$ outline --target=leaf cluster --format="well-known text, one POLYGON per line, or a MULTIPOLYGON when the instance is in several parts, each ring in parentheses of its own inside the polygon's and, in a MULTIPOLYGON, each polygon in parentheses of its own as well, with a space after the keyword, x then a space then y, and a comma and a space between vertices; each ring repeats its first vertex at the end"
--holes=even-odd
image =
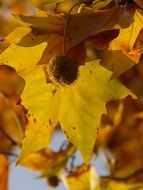
MULTIPOLYGON (((13 12, 13 16, 20 24, 8 35, 2 38, 0 45, 0 118, 1 122, 0 127, 0 147, 2 168, 6 165, 10 155, 14 155, 15 147, 19 147, 21 151, 17 159, 17 163, 35 171, 39 171, 41 177, 47 179, 49 185, 56 187, 62 181, 69 190, 96 190, 113 189, 117 188, 122 190, 131 189, 142 189, 142 163, 143 159, 142 154, 142 112, 143 108, 142 97, 142 89, 143 75, 142 71, 143 35, 143 4, 141 0, 123 1, 114 0, 94 1, 78 0, 74 2, 70 0, 61 0, 57 1, 28 1, 36 5, 33 15, 29 15, 27 7, 23 15, 18 12, 13 12), (53 133, 60 131, 66 136, 67 146, 62 145, 56 153, 50 146, 53 133), (105 177, 96 171, 91 159, 96 163, 97 158, 102 152, 106 161, 106 168, 109 174, 105 177), (78 149, 82 157, 82 164, 79 166, 75 166, 75 156, 78 149)), ((5 180, 0 185, 0 190, 6 189, 8 167, 0 172, 0 177, 5 175, 5 180)))

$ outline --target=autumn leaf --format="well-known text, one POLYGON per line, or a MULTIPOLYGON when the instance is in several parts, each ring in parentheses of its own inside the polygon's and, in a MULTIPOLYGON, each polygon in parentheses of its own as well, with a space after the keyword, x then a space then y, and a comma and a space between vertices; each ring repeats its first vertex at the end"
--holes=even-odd
POLYGON ((77 13, 80 6, 81 5, 84 3, 85 8, 87 4, 90 4, 90 6, 93 2, 92 1, 88 2, 85 0, 73 0, 75 1, 71 0, 63 0, 63 1, 57 4, 56 9, 57 12, 60 13, 68 14, 70 10, 71 13, 69 14, 77 13))
MULTIPOLYGON (((78 80, 73 85, 59 88, 52 84, 46 84, 45 78, 42 66, 36 66, 46 46, 46 43, 42 43, 32 47, 26 47, 26 48, 13 44, 2 53, 0 57, 0 63, 6 64, 15 68, 19 75, 25 79, 26 85, 22 95, 22 103, 28 111, 28 116, 29 123, 26 132, 22 150, 19 160, 21 160, 29 154, 37 151, 45 147, 49 144, 52 132, 57 122, 60 121, 62 129, 66 134, 71 142, 80 150, 83 156, 84 160, 88 161, 90 159, 95 142, 96 136, 96 131, 100 124, 100 120, 103 113, 106 113, 105 105, 107 101, 114 99, 122 98, 131 93, 117 81, 109 81, 112 73, 103 69, 97 62, 88 64, 84 67, 80 67, 80 72, 78 80), (85 147, 85 134, 87 143, 85 147), (85 106, 87 110, 84 111, 85 106), (114 92, 116 89, 116 95, 114 92), (90 128, 90 134, 88 132, 90 128), (35 142, 35 136, 37 140, 35 142)), ((38 27, 43 26, 42 21, 49 18, 42 17, 42 20, 36 20, 36 18, 23 16, 22 18, 38 27)), ((101 18, 99 13, 99 15, 99 21, 101 18)), ((58 17, 53 19, 60 19, 58 17)), ((51 28, 51 25, 47 26, 51 28)))
MULTIPOLYGON (((134 178, 135 179, 138 174, 142 173, 142 164, 143 160, 142 156, 139 156, 143 146, 142 139, 141 137, 143 133, 142 126, 142 120, 137 117, 136 118, 138 111, 140 114, 140 108, 137 106, 140 101, 140 106, 141 104, 141 100, 134 100, 130 98, 126 98, 122 103, 122 110, 120 114, 120 122, 115 126, 111 126, 112 130, 114 127, 114 130, 110 131, 110 135, 106 137, 106 141, 104 137, 104 146, 106 146, 112 153, 116 161, 115 162, 115 168, 112 174, 114 177, 119 178, 121 179, 126 178, 129 180, 134 178), (134 131, 134 133, 130 133, 130 131, 134 131), (132 156, 132 159, 127 159, 132 156), (121 151, 118 150, 123 150, 121 151)), ((108 107, 108 115, 112 115, 110 114, 113 113, 113 105, 112 107, 112 111, 110 107, 108 107)), ((141 178, 137 177, 136 181, 141 182, 141 178)), ((116 118, 113 114, 112 118, 116 118)))
POLYGON ((124 190, 128 190, 135 189, 142 190, 142 184, 138 183, 128 183, 123 181, 123 182, 117 179, 113 179, 107 178, 108 179, 104 178, 106 179, 102 178, 104 179, 101 178, 100 183, 94 190, 113 190, 117 188, 117 189, 124 190))
POLYGON ((10 98, 10 101, 16 102, 19 98, 24 88, 24 84, 25 84, 23 79, 20 77, 18 75, 15 70, 10 67, 6 65, 0 65, 0 92, 4 94, 9 100, 10 98))
MULTIPOLYGON (((89 41, 92 43, 95 48, 95 49, 100 50, 106 50, 107 52, 109 44, 109 43, 117 37, 118 37, 119 33, 119 30, 113 29, 115 30, 109 30, 102 32, 101 32, 98 34, 94 36, 89 37, 88 40, 89 41)), ((103 60, 103 57, 102 58, 103 60)))
POLYGON ((0 190, 8 190, 8 162, 6 158, 3 154, 0 154, 0 190))
POLYGON ((51 83, 50 84, 46 84, 43 70, 41 66, 37 66, 33 72, 25 77, 26 83, 25 89, 22 94, 22 103, 28 111, 29 121, 30 122, 26 132, 26 136, 23 145, 22 151, 19 160, 21 161, 28 155, 41 149, 45 147, 49 144, 51 135, 54 128, 57 122, 59 121, 63 130, 69 139, 80 151, 85 161, 89 162, 95 142, 96 136, 96 131, 99 127, 102 114, 106 112, 105 104, 109 101, 115 99, 123 98, 128 95, 133 95, 131 92, 117 81, 115 80, 109 81, 112 73, 99 65, 99 60, 93 62, 87 63, 86 66, 81 66, 80 68, 78 80, 71 85, 63 87, 58 87, 51 83), (86 143, 85 143, 85 135, 86 137, 86 143))
POLYGON ((16 112, 16 105, 9 100, 3 93, 0 93, 0 118, 1 122, 0 131, 11 143, 12 144, 16 145, 17 144, 21 146, 24 135, 24 130, 16 112))
MULTIPOLYGON (((1 64, 6 64, 15 68, 18 74, 26 76, 27 74, 32 72, 37 62, 36 63, 36 59, 38 61, 40 57, 42 51, 45 47, 46 44, 39 44, 41 45, 30 48, 24 48, 16 45, 12 45, 3 52, 0 59, 1 64), (15 56, 15 52, 16 54, 18 56, 15 56), (33 56, 33 57, 31 56, 32 54, 33 56)), ((13 111, 13 112, 15 115, 14 119, 13 117, 14 116, 10 114, 11 112, 10 110, 8 113, 7 111, 7 117, 9 112, 9 118, 10 116, 11 118, 11 125, 8 125, 12 127, 11 128, 7 127, 8 134, 9 133, 11 133, 10 131, 12 130, 12 139, 14 135, 14 137, 19 144, 19 141, 21 145, 21 138, 23 138, 23 134, 20 130, 23 130, 19 127, 17 130, 17 125, 16 126, 18 120, 17 119, 16 113, 13 111), (18 134, 17 136, 18 132, 19 130, 19 136, 18 134), (17 132, 14 132, 15 129, 17 132), (15 122, 15 126, 14 124, 15 122)), ((5 124, 10 120, 7 119, 6 121, 4 118, 5 124)), ((9 102, 9 99, 8 101, 6 97, 4 98, 9 102)), ((32 119, 31 124, 33 121, 32 119)), ((20 125, 19 123, 17 124, 19 125, 20 125)), ((32 123, 31 126, 32 128, 32 123)), ((38 132, 37 135, 39 132, 38 130, 38 132)), ((11 108, 10 109, 11 111, 11 108)), ((4 115, 4 112, 3 113, 4 115)), ((38 122, 38 119, 37 120, 38 122)), ((30 121, 29 122, 30 124, 30 121)), ((11 134, 10 135, 11 137, 11 134)))
POLYGON ((61 89, 61 94, 62 100, 60 104, 59 121, 60 119, 61 126, 63 130, 74 145, 79 149, 83 156, 84 160, 88 161, 92 152, 94 146, 97 133, 96 132, 100 125, 100 121, 102 114, 106 112, 105 103, 111 100, 123 98, 128 95, 131 94, 128 89, 121 85, 118 81, 114 80, 110 80, 112 73, 102 67, 98 64, 99 60, 97 60, 86 64, 86 66, 80 66, 80 76, 75 84, 66 87, 61 89), (85 138, 86 135, 86 139, 85 138), (86 140, 86 144, 85 141, 86 140))
POLYGON ((125 190, 136 189, 141 190, 142 189, 142 185, 140 184, 136 184, 128 183, 130 184, 125 183, 112 180, 112 181, 109 182, 108 188, 112 190, 114 190, 116 188, 121 190, 125 190))
POLYGON ((99 183, 99 179, 98 175, 97 175, 94 167, 89 167, 89 168, 83 165, 84 166, 79 167, 75 172, 71 172, 68 176, 64 177, 63 178, 63 182, 67 188, 69 190, 84 190, 82 189, 88 190, 86 189, 91 190, 95 190, 99 183))
POLYGON ((63 17, 59 14, 55 14, 55 15, 48 13, 46 18, 46 16, 41 17, 43 16, 38 17, 34 16, 17 15, 14 16, 18 19, 18 20, 22 22, 22 24, 27 26, 31 26, 35 28, 46 30, 47 30, 48 34, 49 32, 56 33, 61 33, 63 29, 64 25, 64 17, 63 17))
MULTIPOLYGON (((105 104, 110 100, 123 98, 128 95, 134 95, 116 80, 110 80, 112 73, 99 65, 99 60, 89 63, 84 66, 79 67, 79 75, 77 81, 71 85, 63 87, 58 87, 53 84, 47 84, 43 70, 43 66, 36 66, 42 55, 43 51, 46 53, 48 46, 46 47, 47 43, 42 43, 32 47, 23 47, 13 44, 2 53, 0 57, 1 64, 6 64, 16 69, 17 73, 25 79, 26 85, 22 95, 22 103, 27 111, 26 115, 29 122, 26 132, 22 150, 19 160, 21 160, 28 155, 45 147, 49 144, 52 132, 58 121, 60 122, 63 130, 69 139, 80 151, 85 161, 88 162, 91 157, 93 148, 96 140, 96 131, 99 127, 102 114, 106 112, 105 104), (85 143, 85 135, 86 139, 87 143, 85 143)), ((70 30, 70 35, 74 35, 71 39, 75 40, 74 46, 77 42, 77 44, 88 37, 102 31, 114 28, 118 22, 118 18, 120 17, 120 7, 112 7, 114 8, 100 12, 93 12, 76 14, 70 15, 70 23, 68 29, 68 33, 70 30), (80 23, 79 19, 86 18, 86 22, 93 28, 85 28, 85 24, 81 22, 77 29, 78 33, 76 33, 75 27, 75 19, 80 23), (118 16, 114 19, 110 18, 117 14, 118 16), (100 21, 106 18, 104 24, 100 21), (111 19, 111 23, 107 21, 111 19), (88 33, 90 29, 92 33, 88 33)), ((24 16, 20 15, 20 19, 30 24, 30 26, 51 32, 57 32, 63 30, 63 18, 59 16, 49 15, 46 17, 40 17, 24 16), (44 21, 48 21, 46 26, 44 21), (57 25, 58 21, 60 25, 57 25)), ((60 45, 56 44, 53 49, 58 48, 57 52, 61 51, 61 38, 58 43, 55 39, 55 42, 60 44, 60 45)), ((51 45, 54 39, 52 37, 51 45)))
POLYGON ((1 53, 6 49, 13 43, 19 43, 17 42, 21 40, 21 38, 22 38, 32 30, 30 28, 18 27, 16 28, 14 29, 16 30, 14 30, 6 37, 2 39, 1 38, 0 45, 0 53, 1 53))
POLYGON ((51 84, 46 84, 46 82, 43 70, 41 66, 37 66, 35 70, 31 71, 33 72, 26 77, 25 76, 26 85, 24 90, 22 94, 22 103, 27 110, 28 108, 28 120, 29 120, 27 129, 26 134, 26 138, 24 139, 22 151, 20 157, 21 161, 25 156, 29 154, 37 151, 43 148, 44 148, 50 143, 51 135, 55 126, 56 126, 58 113, 59 101, 58 93, 55 86, 51 84), (55 93, 57 93, 57 96, 55 96, 55 93), (35 140, 36 137, 36 142, 35 140))
POLYGON ((113 71, 113 77, 117 77, 131 68, 136 65, 136 63, 122 52, 122 50, 113 50, 115 51, 108 50, 110 51, 105 51, 100 54, 99 57, 100 59, 101 57, 101 65, 102 65, 106 68, 112 71, 113 71), (119 61, 122 60, 122 62, 119 61))
POLYGON ((57 152, 52 151, 51 149, 45 149, 40 151, 36 153, 34 153, 29 156, 25 159, 23 161, 21 164, 21 165, 26 167, 31 170, 40 172, 42 177, 46 177, 59 176, 61 173, 65 168, 65 166, 70 156, 75 152, 75 148, 70 144, 65 150, 60 150, 57 152))
MULTIPOLYGON (((94 11, 94 9, 86 12, 77 13, 75 14, 71 14, 69 18, 69 22, 67 28, 67 33, 65 43, 66 41, 66 52, 68 56, 72 53, 72 57, 80 64, 85 64, 85 50, 84 46, 85 40, 90 40, 95 45, 98 38, 98 44, 103 44, 102 47, 109 45, 105 41, 109 42, 116 37, 117 33, 114 37, 114 33, 108 32, 112 39, 104 40, 104 44, 102 39, 109 37, 104 36, 99 38, 98 34, 102 34, 103 31, 109 31, 117 28, 129 26, 132 22, 133 14, 134 16, 134 11, 129 9, 124 9, 118 5, 118 6, 103 10, 104 11, 94 11), (77 47, 80 47, 80 53, 76 54, 77 47), (129 19, 126 19, 126 15, 128 15, 129 19), (124 20, 127 20, 127 23, 124 23, 124 20), (85 22, 81 22, 82 19, 85 22)), ((64 33, 64 29, 66 20, 67 19, 59 14, 53 14, 44 12, 46 13, 42 16, 36 16, 14 15, 24 26, 28 26, 27 31, 25 27, 17 29, 5 39, 2 45, 5 49, 10 43, 14 43, 20 46, 29 47, 37 45, 43 42, 47 42, 49 44, 43 49, 43 53, 41 49, 42 55, 40 59, 38 64, 48 64, 50 59, 54 54, 59 55, 63 54, 64 33), (19 39, 21 35, 21 40, 19 39)), ((65 2, 60 3, 58 7, 59 7, 65 4, 70 4, 69 2, 65 2)))
POLYGON ((136 3, 139 7, 143 9, 143 4, 142 0, 134 0, 135 3, 136 1, 136 3))
MULTIPOLYGON (((130 9, 130 6, 125 9, 119 5, 107 9, 100 11, 102 10, 95 10, 98 8, 88 10, 87 12, 81 11, 80 13, 76 13, 69 15, 69 20, 67 28, 67 37, 72 40, 71 41, 76 43, 76 44, 72 43, 75 45, 84 40, 90 36, 96 35, 96 34, 106 30, 116 29, 127 27, 132 23, 133 19, 134 12, 134 8, 130 9), (116 26, 120 24, 120 27, 116 26), (103 19, 104 17, 104 21, 103 23, 103 19), (89 27, 84 27, 87 26, 89 27)), ((53 14, 47 13, 47 17, 28 16, 22 15, 16 16, 23 24, 23 22, 35 28, 44 29, 48 31, 49 32, 55 33, 62 34, 64 27, 65 22, 66 18, 60 15, 62 14, 53 14)), ((66 0, 58 5, 59 11, 60 12, 64 12, 63 9, 65 9, 68 13, 69 6, 70 8, 77 3, 80 3, 81 0, 78 0, 73 3, 73 2, 69 0, 69 1, 66 0), (63 6, 65 8, 59 8, 63 6)))
POLYGON ((112 41, 110 45, 109 50, 121 50, 130 58, 138 64, 141 54, 140 52, 139 55, 137 51, 133 49, 134 47, 135 42, 143 26, 143 11, 137 9, 134 15, 134 22, 128 28, 122 29, 121 28, 120 33, 118 37, 112 41), (136 53, 136 55, 135 56, 135 51, 136 53))
POLYGON ((62 149, 61 147, 58 152, 52 151, 52 150, 48 148, 32 154, 25 159, 23 161, 21 164, 23 166, 34 171, 36 171, 40 172, 39 177, 41 178, 45 178, 48 183, 49 186, 53 187, 57 187, 60 182, 61 182, 63 173, 68 170, 67 169, 66 166, 69 161, 69 158, 74 154, 76 150, 74 146, 72 144, 68 144, 66 148, 62 149))
POLYGON ((46 43, 42 43, 38 45, 37 46, 25 48, 17 45, 13 44, 3 52, 0 56, 0 64, 2 64, 10 66, 16 70, 19 75, 23 77, 23 76, 32 71, 40 58, 46 46, 46 43))
POLYGON ((62 184, 68 190, 113 190, 117 189, 126 190, 139 190, 143 189, 143 158, 142 154, 143 144, 143 102, 142 98, 143 94, 142 88, 143 80, 143 0, 137 0, 44 0, 33 0, 21 1, 13 0, 12 2, 6 1, 0 1, 1 14, 0 22, 1 26, 0 31, 0 153, 0 190, 8 190, 8 175, 9 165, 14 158, 17 158, 16 163, 27 168, 39 173, 38 177, 46 181, 48 186, 55 187, 62 184), (55 149, 52 143, 56 143, 63 139, 65 134, 67 144, 63 143, 57 151, 50 149, 50 146, 55 149), (20 154, 18 159, 14 148, 20 149, 20 154), (8 31, 12 30, 15 24, 16 29, 7 36, 8 31), (105 169, 104 171, 94 170, 98 163, 98 169, 105 169), (79 164, 79 153, 81 153, 82 159, 79 164), (120 82, 116 79, 119 75, 120 82), (138 96, 137 100, 133 92, 138 96), (61 135, 59 139, 59 130, 61 135), (19 23, 23 25, 19 27, 19 23))
POLYGON ((0 65, 0 119, 1 123, 0 128, 0 137, 1 135, 0 142, 0 152, 10 154, 12 150, 15 145, 21 145, 24 135, 24 127, 25 123, 23 114, 21 109, 18 104, 17 106, 16 104, 20 97, 22 91, 24 87, 24 80, 16 74, 15 70, 5 65, 0 65))
POLYGON ((101 62, 102 65, 107 68, 113 71, 113 77, 117 77, 128 70, 132 67, 139 63, 140 58, 143 52, 141 45, 140 48, 137 44, 137 38, 138 40, 138 44, 140 40, 141 42, 142 37, 143 36, 139 35, 143 26, 143 19, 142 12, 141 10, 137 10, 135 13, 134 17, 134 21, 128 28, 120 29, 120 31, 118 37, 114 39, 110 42, 108 50, 103 50, 103 51, 99 53, 99 58, 102 59, 101 62), (119 61, 122 60, 122 62, 119 61))
POLYGON ((51 4, 49 3, 56 3, 64 1, 65 0, 47 0, 49 1, 45 3, 51 4))
POLYGON ((18 43, 21 39, 22 38, 30 32, 32 30, 30 28, 19 26, 20 27, 16 27, 9 35, 4 38, 4 42, 6 42, 10 44, 14 44, 18 43))
POLYGON ((112 0, 101 1, 99 0, 97 2, 93 2, 93 7, 96 11, 97 8, 97 10, 102 9, 112 2, 112 0))
POLYGON ((99 11, 96 10, 95 12, 91 11, 87 12, 82 12, 79 14, 74 14, 70 15, 69 26, 68 24, 67 33, 67 37, 72 40, 71 41, 73 45, 73 46, 86 39, 90 36, 93 36, 101 32, 109 30, 124 28, 128 27, 132 22, 134 11, 133 12, 129 10, 129 14, 127 10, 128 9, 123 9, 123 8, 119 6, 116 6, 109 9, 106 9, 102 11, 99 10, 99 11), (126 18, 126 11, 129 15, 128 21, 126 18), (124 21, 124 22, 120 19, 122 18, 124 21), (125 23, 125 20, 127 20, 127 23, 125 23), (85 22, 80 22, 83 21, 85 22), (89 27, 84 27, 87 26, 89 27))
POLYGON ((143 101, 139 99, 138 100, 132 99, 129 97, 123 100, 119 101, 112 101, 107 104, 107 110, 108 114, 106 116, 104 115, 102 122, 102 129, 99 134, 96 145, 97 148, 102 147, 103 153, 105 150, 105 155, 110 159, 108 156, 111 153, 115 162, 114 163, 108 162, 108 166, 110 171, 112 172, 112 176, 117 182, 121 182, 126 181, 126 183, 134 184, 138 184, 142 183, 142 179, 143 173, 142 164, 143 160, 142 156, 139 156, 141 152, 143 146, 142 139, 143 130, 142 129, 142 120, 138 114, 139 111, 142 110, 141 106, 143 101), (131 130, 134 133, 130 133, 131 130), (110 152, 109 154, 106 152, 110 152), (131 159, 127 159, 130 157, 131 159))
MULTIPOLYGON (((66 52, 68 55, 68 51, 72 48, 74 49, 79 43, 83 42, 92 36, 96 36, 99 33, 106 31, 129 26, 132 22, 134 11, 130 11, 130 9, 124 9, 119 6, 118 6, 102 11, 97 11, 91 10, 87 12, 83 12, 70 15, 68 24, 67 29, 66 40, 66 52), (126 12, 129 13, 129 18, 127 23, 122 27, 122 22, 120 18, 126 21, 126 12), (82 19, 85 22, 81 22, 82 19)), ((49 43, 43 54, 39 63, 40 64, 48 63, 49 59, 51 58, 53 54, 58 54, 58 55, 62 53, 63 47, 64 30, 66 19, 59 14, 52 14, 48 13, 47 16, 26 16, 22 15, 16 16, 23 24, 27 26, 32 27, 32 31, 28 34, 24 36, 18 44, 21 46, 32 46, 45 41, 49 43)), ((63 1, 60 5, 65 3, 63 1)))

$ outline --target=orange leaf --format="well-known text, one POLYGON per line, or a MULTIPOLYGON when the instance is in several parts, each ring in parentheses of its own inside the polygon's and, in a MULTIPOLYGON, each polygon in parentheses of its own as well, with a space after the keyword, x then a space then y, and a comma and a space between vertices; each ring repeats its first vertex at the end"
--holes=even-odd
POLYGON ((6 157, 4 155, 0 154, 0 190, 8 190, 8 163, 6 157))

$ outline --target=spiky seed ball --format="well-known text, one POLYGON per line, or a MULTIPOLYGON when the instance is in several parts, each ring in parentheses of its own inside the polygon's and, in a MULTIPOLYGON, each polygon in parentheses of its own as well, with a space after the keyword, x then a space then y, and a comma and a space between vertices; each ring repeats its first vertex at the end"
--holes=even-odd
POLYGON ((47 178, 47 183, 48 181, 49 186, 53 187, 57 187, 59 185, 60 181, 60 179, 56 176, 51 176, 47 178))
POLYGON ((69 85, 71 84, 77 79, 78 75, 78 65, 77 61, 73 59, 70 57, 58 55, 59 56, 53 56, 50 60, 48 64, 48 65, 47 69, 50 80, 54 83, 59 86, 69 85))

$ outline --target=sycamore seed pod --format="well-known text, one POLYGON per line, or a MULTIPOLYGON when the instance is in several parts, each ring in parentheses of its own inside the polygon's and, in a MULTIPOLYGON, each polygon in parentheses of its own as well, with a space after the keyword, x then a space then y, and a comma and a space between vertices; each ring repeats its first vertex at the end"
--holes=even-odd
POLYGON ((77 61, 70 57, 59 55, 57 56, 53 56, 50 60, 48 64, 47 69, 48 75, 51 81, 57 85, 60 86, 69 85, 71 84, 77 79, 78 75, 78 65, 77 61))

